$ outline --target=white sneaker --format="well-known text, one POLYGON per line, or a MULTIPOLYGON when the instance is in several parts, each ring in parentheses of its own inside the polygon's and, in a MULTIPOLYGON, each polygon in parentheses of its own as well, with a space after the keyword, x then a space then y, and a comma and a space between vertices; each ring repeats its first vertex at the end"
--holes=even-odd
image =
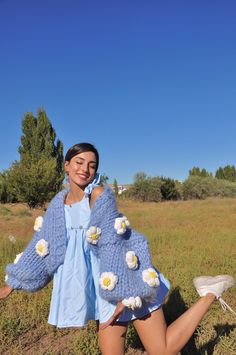
POLYGON ((235 284, 235 281, 233 277, 228 275, 219 275, 214 277, 210 276, 202 276, 194 278, 193 282, 196 289, 198 293, 201 297, 206 295, 210 293, 215 295, 216 297, 220 302, 223 309, 225 310, 228 308, 232 313, 236 314, 226 303, 221 297, 224 291, 231 287, 235 284))

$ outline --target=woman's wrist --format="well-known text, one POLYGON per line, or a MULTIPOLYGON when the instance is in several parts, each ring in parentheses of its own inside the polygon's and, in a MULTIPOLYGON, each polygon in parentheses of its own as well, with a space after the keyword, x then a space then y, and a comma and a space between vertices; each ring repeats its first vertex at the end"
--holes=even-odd
POLYGON ((5 285, 7 286, 5 286, 8 291, 11 292, 15 289, 8 284, 5 285))

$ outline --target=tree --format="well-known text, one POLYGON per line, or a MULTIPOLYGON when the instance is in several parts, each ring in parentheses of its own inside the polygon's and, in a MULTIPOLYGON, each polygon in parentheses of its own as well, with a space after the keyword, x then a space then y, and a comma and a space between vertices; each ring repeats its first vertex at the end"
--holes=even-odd
POLYGON ((26 113, 22 122, 22 127, 21 146, 19 147, 20 161, 13 163, 8 176, 9 185, 13 187, 13 190, 19 201, 27 202, 30 207, 34 207, 43 204, 54 196, 61 188, 64 177, 63 158, 63 144, 58 138, 56 141, 56 134, 44 109, 40 109, 39 108, 37 118, 31 113, 26 113))
POLYGON ((201 172, 199 167, 194 167, 190 170, 189 171, 189 176, 200 176, 201 172))
POLYGON ((11 169, 7 169, 0 173, 0 202, 3 203, 12 203, 17 202, 17 197, 13 187, 9 183, 9 177, 11 169))
POLYGON ((190 170, 189 171, 189 176, 193 176, 208 177, 212 177, 212 173, 208 172, 204 167, 202 170, 198 167, 194 167, 190 170))
POLYGON ((222 167, 219 167, 216 172, 215 175, 216 178, 219 179, 225 179, 224 175, 224 171, 222 167))
POLYGON ((144 172, 139 172, 135 174, 134 177, 134 183, 142 182, 146 180, 147 178, 147 174, 144 172))
POLYGON ((135 174, 134 178, 134 182, 131 188, 128 190, 127 195, 128 197, 143 201, 148 201, 157 202, 161 201, 162 197, 161 192, 161 186, 162 182, 160 178, 156 177, 148 177, 145 172, 140 172, 135 174))
POLYGON ((162 183, 161 188, 162 200, 175 200, 180 199, 180 195, 175 182, 173 179, 169 178, 162 177, 161 179, 162 183))
POLYGON ((227 180, 233 182, 235 182, 236 180, 236 169, 234 165, 230 166, 231 165, 226 165, 224 168, 220 167, 218 169, 215 174, 215 177, 219 179, 222 179, 227 180))
POLYGON ((113 183, 114 191, 116 198, 118 195, 118 184, 116 178, 115 178, 113 183))
POLYGON ((101 186, 105 186, 107 183, 109 179, 109 178, 106 174, 102 174, 101 177, 100 182, 101 186))

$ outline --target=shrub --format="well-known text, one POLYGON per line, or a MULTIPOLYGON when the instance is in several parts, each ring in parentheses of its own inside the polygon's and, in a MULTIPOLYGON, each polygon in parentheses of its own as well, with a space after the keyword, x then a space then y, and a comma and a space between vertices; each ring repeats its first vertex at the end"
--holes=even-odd
POLYGON ((137 173, 134 179, 134 183, 125 195, 125 196, 139 200, 144 201, 155 202, 159 202, 163 200, 175 200, 180 199, 182 194, 176 181, 172 179, 163 177, 149 177, 144 173, 137 173))
POLYGON ((143 201, 158 202, 162 200, 161 187, 162 183, 160 179, 158 178, 152 178, 144 177, 146 178, 135 181, 131 188, 127 191, 127 196, 131 198, 143 201))
POLYGON ((176 200, 181 199, 181 194, 177 187, 176 181, 170 178, 166 178, 162 177, 161 179, 162 183, 161 188, 162 200, 176 200))
POLYGON ((185 200, 190 199, 204 199, 208 197, 236 197, 236 183, 230 182, 225 180, 221 180, 211 177, 203 178, 199 176, 190 176, 183 184, 183 197, 185 200))

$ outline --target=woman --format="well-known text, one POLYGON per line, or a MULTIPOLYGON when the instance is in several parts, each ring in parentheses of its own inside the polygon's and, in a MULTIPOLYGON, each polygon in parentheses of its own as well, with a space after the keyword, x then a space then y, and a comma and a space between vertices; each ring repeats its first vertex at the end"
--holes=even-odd
POLYGON ((130 228, 127 218, 118 212, 113 194, 110 189, 100 187, 98 174, 99 156, 95 147, 87 142, 71 146, 65 157, 65 169, 69 183, 69 190, 63 190, 54 197, 47 210, 42 225, 36 223, 34 236, 24 252, 18 256, 14 263, 7 266, 6 286, 0 289, 0 298, 5 298, 15 289, 23 289, 29 291, 35 291, 45 286, 53 276, 53 287, 49 318, 49 323, 59 327, 77 327, 85 325, 89 319, 98 320, 99 345, 103 354, 123 354, 128 321, 132 320, 144 346, 149 354, 177 354, 187 342, 215 299, 220 299, 223 292, 234 284, 234 279, 226 274, 215 277, 199 277, 193 281, 201 298, 189 309, 167 328, 161 306, 169 288, 169 283, 159 271, 153 267, 150 259, 147 240, 139 233, 130 228))

